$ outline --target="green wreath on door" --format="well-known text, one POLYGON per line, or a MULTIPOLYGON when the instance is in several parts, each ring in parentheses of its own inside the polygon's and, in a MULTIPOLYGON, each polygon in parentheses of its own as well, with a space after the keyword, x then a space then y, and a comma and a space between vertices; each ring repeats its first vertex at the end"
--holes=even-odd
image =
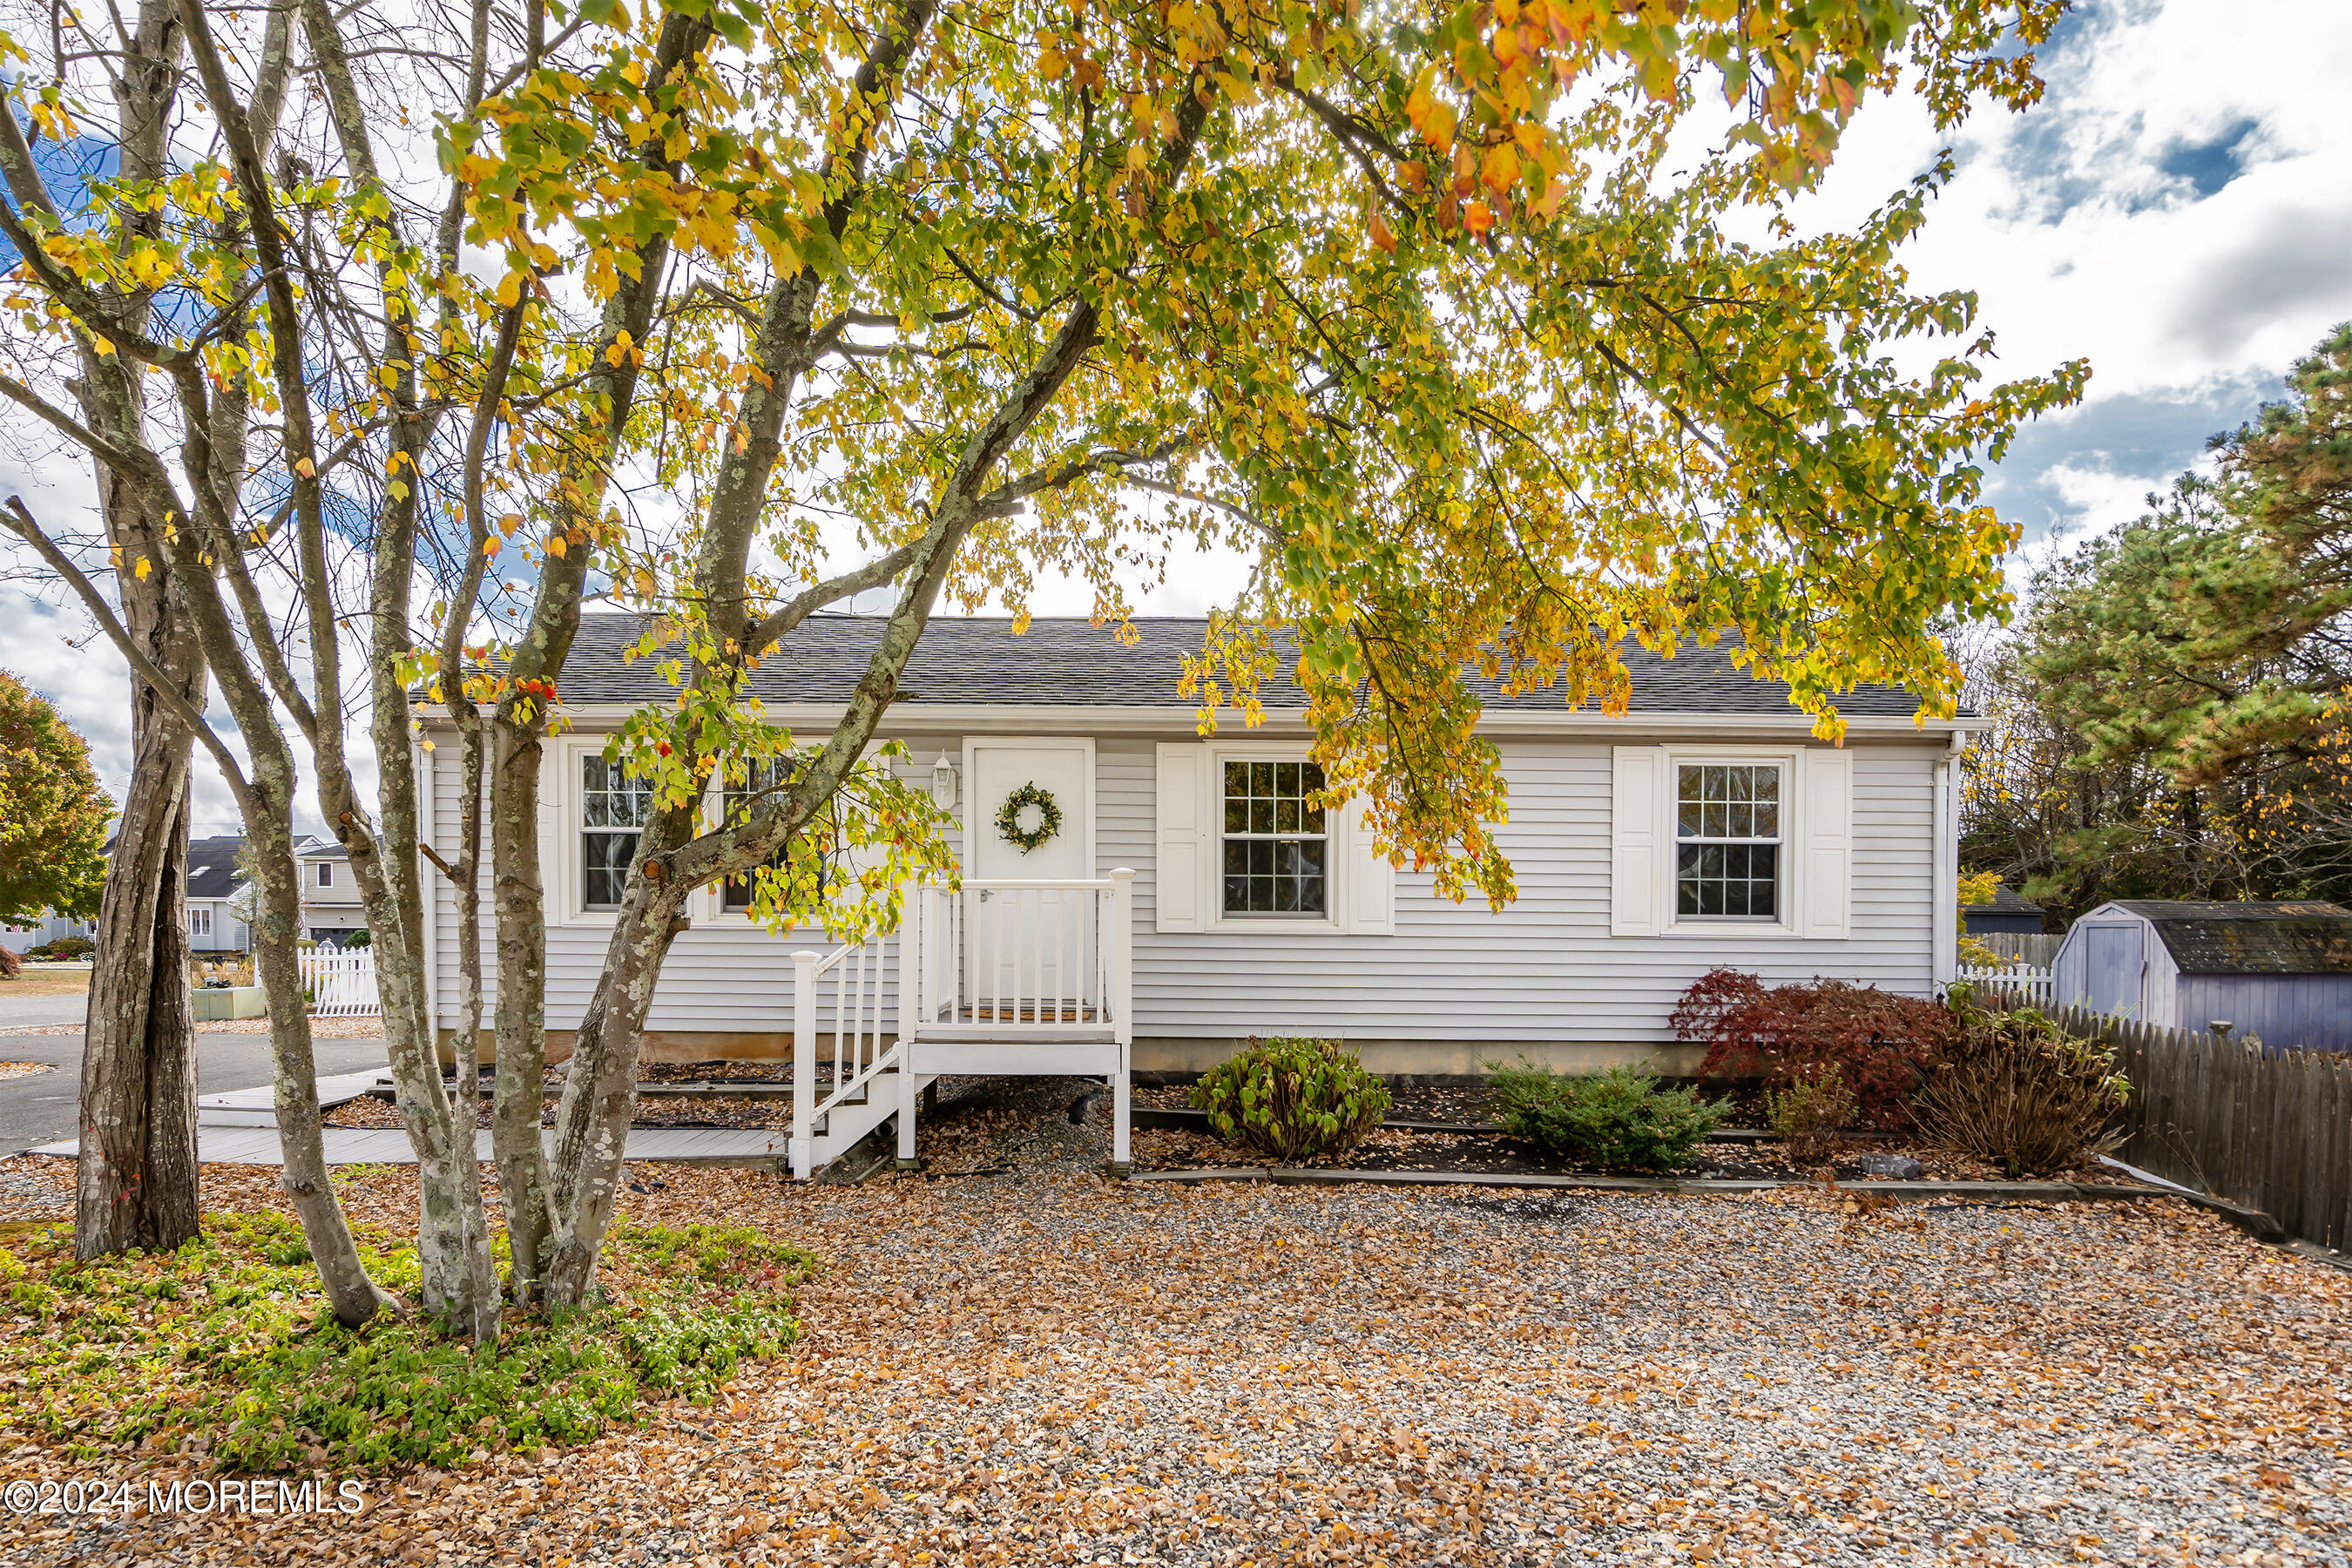
POLYGON ((1053 795, 1032 781, 1009 793, 996 816, 995 825, 1001 836, 1026 855, 1054 838, 1060 830, 1063 816, 1053 795), (1034 805, 1040 811, 1036 827, 1025 830, 1019 825, 1023 809, 1034 805))

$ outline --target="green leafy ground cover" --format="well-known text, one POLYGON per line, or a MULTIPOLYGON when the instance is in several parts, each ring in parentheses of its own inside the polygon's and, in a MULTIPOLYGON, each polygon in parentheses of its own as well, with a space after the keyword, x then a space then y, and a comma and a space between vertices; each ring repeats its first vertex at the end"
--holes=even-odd
MULTIPOLYGON (((266 1472, 327 1463, 345 1469, 452 1465, 484 1451, 577 1444, 635 1417, 649 1399, 711 1401, 745 1360, 774 1355, 798 1337, 792 1291, 808 1277, 813 1258, 747 1227, 620 1226, 607 1251, 606 1300, 551 1325, 510 1317, 503 1342, 478 1353, 415 1310, 350 1331, 327 1314, 299 1226, 278 1214, 211 1214, 203 1237, 174 1252, 75 1262, 68 1226, 0 1228, 0 1437, 62 1442, 77 1458, 124 1452, 201 1454, 217 1470, 266 1472)), ((373 1276, 394 1293, 414 1291, 419 1277, 413 1247, 363 1231, 362 1247, 373 1276)))

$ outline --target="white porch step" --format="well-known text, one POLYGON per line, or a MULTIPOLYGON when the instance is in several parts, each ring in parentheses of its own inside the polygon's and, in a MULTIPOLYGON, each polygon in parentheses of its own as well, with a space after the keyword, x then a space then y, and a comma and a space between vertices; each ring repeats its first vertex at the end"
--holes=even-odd
MULTIPOLYGON (((870 1093, 863 1099, 844 1100, 818 1118, 811 1144, 811 1174, 826 1167, 897 1113, 900 1105, 900 1077, 896 1071, 883 1073, 869 1081, 870 1093)), ((935 1081, 937 1075, 918 1075, 914 1079, 913 1092, 919 1096, 935 1081)))
POLYGON ((940 1037, 923 1026, 906 1044, 912 1069, 923 1075, 1003 1076, 1102 1076, 1118 1071, 1120 1048, 1114 1037, 1098 1039, 1073 1038, 1066 1035, 1023 1038, 1000 1033, 983 1037, 940 1037))

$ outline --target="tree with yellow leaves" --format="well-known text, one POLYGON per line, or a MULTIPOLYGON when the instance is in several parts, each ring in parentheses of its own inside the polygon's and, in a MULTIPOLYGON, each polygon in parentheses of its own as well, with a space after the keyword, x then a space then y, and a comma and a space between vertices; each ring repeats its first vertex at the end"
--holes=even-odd
MULTIPOLYGON (((1240 547, 1255 570, 1187 672, 1211 723, 1281 671, 1305 686, 1329 795, 1368 796, 1380 841, 1455 896, 1512 894, 1492 833, 1505 799, 1470 676, 1622 706, 1623 638, 1664 648, 1725 635, 1835 733, 1834 694, 1861 680, 1908 681, 1928 711, 1949 711, 1956 676, 1931 627, 2002 608, 1998 560, 2013 539, 1978 487, 2021 420, 2076 396, 2084 370, 1990 385, 1973 296, 1911 294, 1895 255, 1950 171, 1939 163, 1851 233, 1800 236, 1787 213, 1869 95, 1918 90, 1948 126, 1982 100, 2022 107, 2055 0, 1888 6, 1860 0, 1536 0, 1454 7, 1251 0, 897 0, 786 6, 727 0, 476 10, 380 54, 341 36, 377 24, 301 0, 297 44, 315 91, 270 158, 238 109, 235 13, 180 4, 216 154, 125 199, 189 216, 152 246, 21 217, 14 331, 27 343, 86 337, 166 378, 187 407, 236 384, 284 416, 238 486, 171 492, 169 569, 188 585, 247 741, 290 711, 319 759, 322 807, 360 868, 409 1124, 427 1159, 428 1298, 455 1314, 477 1243, 415 978, 415 779, 387 766, 373 812, 357 797, 338 737, 337 595, 362 601, 378 752, 396 756, 417 678, 457 716, 467 777, 486 784, 451 871, 464 900, 489 888, 498 943, 496 1137, 517 1296, 561 1306, 587 1292, 615 1194, 643 1019, 688 893, 724 878, 757 877, 757 911, 780 923, 815 911, 819 868, 846 847, 882 852, 852 920, 887 921, 898 880, 945 858, 931 812, 866 754, 934 608, 1024 596, 1042 573, 1077 574, 1120 616, 1114 570, 1186 544, 1240 547), (567 1080, 551 1157, 536 1139, 545 941, 535 826, 540 756, 583 598, 594 588, 646 613, 641 647, 676 688, 629 719, 608 754, 654 795, 567 1080), (771 726, 745 686, 818 609, 887 586, 894 601, 846 713, 821 736, 771 726), (114 331, 90 302, 147 268, 197 300, 172 336, 114 331), (311 669, 287 668, 246 563, 296 583, 311 669), (434 116, 438 182, 390 157, 388 115, 434 116)), ((28 372, 0 389, 108 464, 168 488, 160 455, 114 450, 28 372)), ((33 69, 13 90, 61 130, 73 97, 33 69)))

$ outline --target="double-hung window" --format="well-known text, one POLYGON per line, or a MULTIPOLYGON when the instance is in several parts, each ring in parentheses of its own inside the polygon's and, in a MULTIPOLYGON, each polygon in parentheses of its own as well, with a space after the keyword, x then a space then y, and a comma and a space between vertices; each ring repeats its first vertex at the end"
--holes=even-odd
POLYGON ((1325 786, 1320 768, 1313 763, 1229 759, 1223 763, 1222 809, 1223 912, 1228 916, 1278 915, 1323 916, 1327 911, 1329 858, 1326 811, 1312 800, 1325 786))
POLYGON ((317 886, 321 889, 329 889, 334 887, 333 867, 331 863, 321 861, 317 868, 317 886))
POLYGON ((1779 921, 1781 911, 1784 771, 1778 763, 1755 764, 1704 763, 1677 764, 1675 915, 1683 920, 1779 921))
POLYGON ((583 757, 581 842, 583 907, 593 910, 618 908, 628 871, 651 810, 652 794, 648 784, 627 775, 620 765, 591 753, 583 757))
POLYGON ((190 930, 193 937, 209 938, 212 933, 212 910, 208 907, 195 907, 189 910, 190 930))
MULTIPOLYGON (((730 781, 723 792, 722 808, 726 823, 735 823, 751 815, 761 795, 790 780, 791 769, 782 760, 771 758, 754 761, 747 764, 745 776, 740 785, 730 781)), ((721 887, 721 909, 730 911, 750 911, 757 873, 746 871, 726 879, 721 887)), ((786 863, 786 855, 782 850, 767 863, 779 868, 786 863)))

